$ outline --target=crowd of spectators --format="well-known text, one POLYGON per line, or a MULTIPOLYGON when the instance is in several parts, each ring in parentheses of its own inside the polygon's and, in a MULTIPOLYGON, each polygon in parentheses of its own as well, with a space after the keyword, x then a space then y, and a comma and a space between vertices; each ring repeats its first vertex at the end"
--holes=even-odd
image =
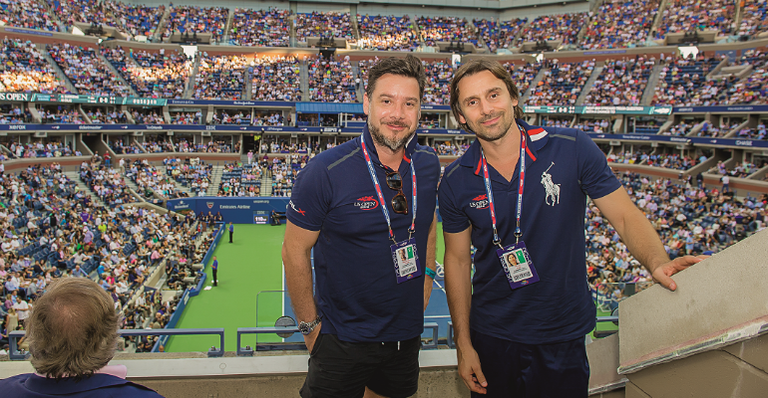
POLYGON ((695 123, 687 123, 684 121, 679 122, 678 124, 671 126, 668 130, 658 133, 662 135, 677 136, 681 137, 685 136, 690 133, 695 126, 695 123))
POLYGON ((761 121, 756 128, 746 128, 739 130, 736 136, 737 138, 748 139, 761 140, 765 140, 767 135, 765 123, 761 121))
POLYGON ((199 196, 204 196, 211 182, 211 175, 213 166, 202 161, 198 158, 191 159, 187 158, 182 160, 181 158, 167 158, 162 161, 166 169, 166 174, 172 177, 176 182, 189 189, 192 194, 199 196))
POLYGON ((55 139, 45 140, 41 139, 33 142, 24 143, 13 141, 6 145, 12 156, 19 159, 26 158, 46 158, 68 156, 79 156, 81 155, 79 151, 74 151, 63 143, 55 139))
POLYGON ((420 44, 409 16, 405 15, 401 17, 391 16, 371 16, 367 15, 363 16, 357 14, 360 38, 357 42, 359 49, 372 49, 382 51, 412 51, 417 48, 420 44))
POLYGON ((275 55, 258 57, 253 60, 253 66, 251 71, 252 77, 252 99, 263 101, 294 101, 301 100, 300 79, 300 67, 298 58, 295 56, 275 55))
POLYGON ((41 117, 41 121, 43 124, 50 123, 77 124, 85 124, 86 122, 82 117, 81 113, 77 109, 71 108, 65 108, 60 106, 54 110, 50 108, 39 108, 38 111, 41 117))
POLYGON ((309 159, 307 155, 300 155, 295 152, 283 158, 273 157, 272 162, 267 165, 269 174, 271 174, 272 178, 271 196, 278 197, 290 197, 296 176, 306 164, 309 159))
POLYGON ((427 82, 423 98, 425 104, 448 105, 450 98, 450 82, 453 77, 454 69, 450 61, 443 60, 429 61, 422 60, 422 64, 424 68, 427 78, 427 82))
POLYGON ((715 0, 708 2, 704 5, 697 0, 670 0, 662 13, 661 20, 657 28, 656 39, 661 39, 668 33, 690 33, 696 30, 715 30, 722 34, 730 34, 733 30, 736 2, 728 0, 715 0))
POLYGON ((256 10, 235 8, 230 39, 231 43, 238 46, 275 47, 288 47, 290 43, 290 11, 273 8, 266 10, 256 10))
POLYGON ((102 162, 83 162, 80 168, 80 179, 106 204, 111 207, 136 202, 136 198, 132 196, 121 172, 116 168, 109 168, 102 162))
POLYGON ((161 114, 159 114, 155 111, 147 111, 141 110, 141 111, 134 109, 131 113, 131 115, 134 120, 135 124, 166 124, 166 122, 161 114))
POLYGON ((32 42, 15 39, 11 39, 3 38, 0 54, 0 91, 13 92, 60 93, 58 94, 70 93, 56 75, 52 67, 32 42))
POLYGON ((560 14, 536 17, 529 25, 525 26, 517 41, 518 47, 527 42, 549 41, 554 40, 561 40, 563 45, 574 43, 578 34, 582 27, 588 23, 589 17, 587 13, 574 13, 570 14, 560 14))
POLYGON ((609 60, 605 62, 602 71, 593 84, 584 101, 584 105, 607 106, 624 106, 629 105, 636 106, 640 104, 649 77, 654 66, 654 60, 639 56, 632 59, 609 60))
POLYGON ((248 196, 260 196, 261 190, 262 168, 257 164, 245 164, 239 163, 226 163, 223 168, 221 182, 216 196, 235 196, 239 197, 248 196))
POLYGON ((165 11, 165 6, 151 7, 144 5, 137 5, 124 3, 117 1, 101 0, 71 0, 67 1, 61 0, 52 2, 52 7, 58 14, 61 21, 66 21, 67 25, 73 26, 75 22, 108 26, 115 29, 126 36, 128 40, 136 39, 136 36, 143 36, 149 38, 154 34, 165 11))
POLYGON ((419 128, 425 129, 429 129, 440 128, 440 114, 422 114, 422 115, 419 121, 419 128))
POLYGON ((187 34, 191 36, 195 33, 212 33, 211 42, 217 42, 221 41, 229 14, 229 9, 222 7, 177 6, 174 6, 171 10, 169 15, 168 24, 163 34, 164 38, 171 37, 174 33, 187 34))
POLYGON ((760 169, 756 164, 749 162, 745 161, 740 163, 736 163, 729 167, 723 161, 719 161, 710 171, 725 176, 740 178, 746 178, 760 169))
POLYGON ((344 103, 357 102, 356 83, 352 71, 352 66, 348 56, 343 58, 337 57, 330 59, 318 56, 309 58, 307 64, 309 79, 309 92, 311 101, 344 103))
POLYGON ((180 125, 184 125, 201 124, 202 120, 201 112, 199 110, 200 115, 190 112, 176 112, 170 113, 171 123, 169 124, 180 125))
POLYGON ((622 48, 644 43, 647 39, 662 0, 643 0, 628 2, 621 0, 607 0, 602 3, 597 12, 592 15, 586 27, 585 32, 579 44, 582 49, 597 49, 622 48))
POLYGON ((744 0, 743 2, 741 22, 737 34, 740 36, 753 36, 762 32, 768 31, 768 8, 763 0, 744 0))
POLYGON ((22 111, 21 107, 17 106, 12 106, 9 104, 0 105, 0 124, 17 124, 30 123, 32 120, 30 112, 27 110, 22 111))
POLYGON ((463 43, 470 42, 477 45, 477 34, 472 27, 463 17, 429 17, 421 16, 416 21, 419 28, 421 38, 427 46, 435 46, 437 42, 461 42, 463 43))
POLYGON ((58 31, 58 25, 48 12, 44 4, 36 0, 5 0, 0 2, 0 21, 4 22, 5 26, 49 31, 54 32, 58 31))
POLYGON ((155 167, 149 164, 146 159, 140 160, 136 159, 131 163, 125 172, 126 177, 132 180, 139 188, 139 194, 146 200, 152 202, 156 193, 167 199, 173 199, 177 198, 188 197, 187 193, 178 189, 170 176, 164 175, 155 167))
POLYGON ((153 138, 147 137, 144 142, 143 146, 147 152, 152 153, 175 152, 175 149, 170 141, 168 141, 159 137, 157 138, 153 138))
POLYGON ((354 35, 349 13, 329 12, 315 12, 309 13, 298 13, 295 17, 296 35, 298 42, 306 42, 308 37, 353 39, 354 35))
MULTIPOLYGON (((705 189, 692 186, 691 182, 674 183, 666 179, 649 180, 636 174, 624 173, 621 179, 634 203, 645 213, 660 236, 667 252, 673 258, 688 254, 695 255, 718 252, 737 242, 758 230, 763 229, 768 221, 765 209, 768 199, 765 195, 758 199, 748 197, 743 200, 734 199, 732 195, 724 195, 715 189, 705 189)), ((618 301, 624 298, 624 288, 628 283, 639 287, 650 285, 652 278, 638 261, 632 257, 614 229, 608 224, 595 206, 590 206, 587 212, 587 259, 588 281, 598 304, 608 308, 600 308, 609 311, 615 307, 618 301)))
POLYGON ((130 94, 130 89, 126 86, 115 76, 93 48, 74 45, 64 43, 48 45, 48 49, 52 57, 79 92, 97 96, 110 96, 125 97, 130 94))
POLYGON ((706 75, 718 65, 720 61, 714 58, 705 58, 701 52, 698 55, 686 58, 680 57, 668 58, 659 75, 659 81, 655 89, 655 93, 652 101, 652 105, 672 105, 690 102, 699 87, 706 82, 706 75))
POLYGON ((575 105, 576 101, 593 70, 595 65, 595 61, 592 60, 579 63, 565 63, 553 62, 549 69, 545 70, 544 78, 540 81, 536 87, 532 88, 526 104, 531 106, 540 105, 546 105, 550 106, 561 105, 575 105))
POLYGON ((126 142, 131 140, 130 138, 125 140, 125 141, 121 138, 113 139, 109 138, 106 141, 111 150, 117 154, 136 154, 143 153, 139 146, 131 142, 126 142))
POLYGON ((666 154, 662 153, 660 154, 653 154, 647 155, 644 164, 651 166, 673 169, 686 171, 695 166, 700 162, 694 157, 682 156, 679 154, 666 154))
POLYGON ((612 133, 612 122, 608 119, 583 119, 574 124, 573 127, 588 133, 601 133, 608 134, 612 133))
POLYGON ((86 114, 91 123, 96 124, 123 124, 127 123, 127 118, 124 112, 115 110, 109 111, 105 109, 103 113, 101 108, 94 108, 88 110, 86 114))
POLYGON ((259 112, 254 115, 252 124, 255 126, 283 126, 290 125, 289 121, 279 112, 259 112))
POLYGON ((747 50, 742 55, 740 62, 741 65, 747 64, 752 65, 752 72, 747 76, 738 81, 728 88, 723 102, 728 105, 739 104, 768 104, 768 53, 763 52, 756 50, 747 50))
MULTIPOLYGON (((120 328, 162 328, 175 308, 174 299, 162 301, 160 292, 144 285, 153 270, 165 262, 170 288, 181 288, 190 280, 178 276, 191 276, 194 284, 198 279, 196 273, 188 266, 202 261, 205 252, 212 243, 212 236, 206 231, 194 233, 192 216, 182 220, 169 214, 161 215, 152 210, 120 206, 106 208, 95 204, 62 171, 57 163, 47 166, 29 166, 18 174, 8 173, 0 174, 0 224, 4 232, 0 257, 0 277, 7 295, 0 306, 0 327, 4 339, 9 331, 22 330, 30 309, 49 284, 58 278, 85 277, 96 280, 115 299, 115 309, 126 316, 120 328)), ((102 165, 85 163, 82 175, 100 189, 104 183, 100 180, 102 165)), ((154 340, 134 339, 137 352, 151 351, 154 340)))
POLYGON ((182 98, 192 65, 191 60, 183 53, 162 50, 153 53, 143 50, 129 49, 127 52, 120 46, 113 48, 102 48, 102 53, 122 75, 141 98, 182 98))
POLYGON ((240 100, 243 92, 245 69, 251 62, 245 55, 230 55, 210 56, 204 52, 201 58, 198 73, 195 79, 195 86, 194 99, 219 99, 240 100))
POLYGON ((719 126, 713 123, 709 122, 704 122, 703 126, 699 131, 697 136, 701 137, 722 138, 727 135, 733 130, 738 127, 741 123, 736 122, 729 125, 721 122, 719 126))
POLYGON ((499 21, 484 19, 474 19, 473 24, 479 32, 479 35, 483 40, 491 53, 495 53, 498 48, 504 49, 514 44, 514 40, 528 21, 528 18, 517 18, 507 21, 499 21))
POLYGON ((573 119, 570 117, 547 117, 542 120, 541 123, 542 126, 552 127, 559 128, 568 128, 571 126, 573 119))
POLYGON ((439 156, 460 156, 464 154, 469 147, 469 144, 456 144, 449 141, 442 141, 444 142, 435 141, 432 146, 432 147, 439 156))
POLYGON ((511 62, 507 62, 503 64, 510 74, 518 90, 520 97, 526 94, 531 83, 539 72, 542 66, 542 63, 526 63, 519 65, 517 65, 511 62))

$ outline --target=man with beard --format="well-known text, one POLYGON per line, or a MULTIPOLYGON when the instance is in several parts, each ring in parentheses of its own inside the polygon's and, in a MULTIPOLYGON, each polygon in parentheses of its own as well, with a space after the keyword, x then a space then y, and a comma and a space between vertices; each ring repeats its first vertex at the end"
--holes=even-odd
POLYGON ((287 224, 282 253, 288 289, 310 356, 307 378, 301 390, 301 397, 407 397, 417 392, 419 370, 418 353, 423 324, 423 315, 431 290, 435 264, 436 192, 440 171, 439 160, 432 149, 418 144, 416 134, 426 79, 421 62, 411 55, 400 59, 386 58, 371 69, 363 105, 368 121, 361 136, 318 155, 298 174, 287 211, 287 224), (316 288, 313 296, 311 253, 313 247, 316 288), (405 256, 396 255, 404 248, 405 256))
POLYGON ((589 375, 584 336, 595 327, 595 307, 587 284, 584 225, 586 203, 589 196, 619 234, 635 258, 647 267, 655 280, 671 290, 677 289, 672 275, 702 259, 689 256, 670 261, 653 227, 632 202, 608 166, 604 155, 585 133, 576 129, 531 126, 522 121, 518 92, 505 68, 495 61, 472 60, 458 69, 451 83, 450 108, 463 128, 476 134, 477 139, 462 157, 446 168, 438 191, 445 239, 445 283, 455 334, 459 374, 474 396, 513 397, 587 397, 589 375), (474 258, 475 274, 471 281, 470 244, 477 248, 474 258))

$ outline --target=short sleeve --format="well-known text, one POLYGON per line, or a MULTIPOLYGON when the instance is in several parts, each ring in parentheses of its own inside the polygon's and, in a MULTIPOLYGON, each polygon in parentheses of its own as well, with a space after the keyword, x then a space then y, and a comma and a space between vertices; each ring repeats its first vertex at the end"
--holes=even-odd
POLYGON ((297 175, 286 212, 287 219, 292 223, 304 229, 312 231, 319 231, 329 210, 332 194, 332 188, 327 169, 323 163, 316 159, 307 164, 297 175))
MULTIPOLYGON (((467 229, 470 225, 469 219, 465 213, 461 210, 461 205, 458 201, 451 186, 450 178, 444 177, 440 184, 438 191, 439 209, 440 215, 442 219, 442 227, 445 232, 452 233, 458 233, 467 229)), ((451 167, 449 166, 444 173, 447 177, 450 173, 451 167)), ((462 167, 457 164, 453 167, 462 167)))
POLYGON ((583 132, 579 130, 577 134, 576 144, 577 158, 579 170, 579 179, 582 190, 591 198, 596 199, 603 197, 615 191, 622 186, 609 166, 605 155, 594 142, 583 132))

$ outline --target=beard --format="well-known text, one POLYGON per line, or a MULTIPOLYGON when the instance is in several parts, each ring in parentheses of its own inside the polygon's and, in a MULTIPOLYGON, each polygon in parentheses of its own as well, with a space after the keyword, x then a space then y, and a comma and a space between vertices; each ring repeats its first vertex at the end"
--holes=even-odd
MULTIPOLYGON (((372 125, 369 118, 368 125, 369 131, 375 143, 388 148, 393 152, 397 152, 401 149, 404 148, 407 143, 415 133, 415 128, 406 135, 401 138, 396 138, 392 139, 382 134, 379 127, 372 125)), ((410 127, 406 124, 401 122, 386 123, 388 124, 392 124, 396 126, 401 126, 406 128, 410 127)))
POLYGON ((505 137, 514 122, 514 119, 509 117, 509 112, 496 112, 475 122, 471 123, 468 120, 467 123, 477 137, 485 141, 490 142, 498 140, 505 137), (501 117, 501 118, 496 126, 486 127, 482 125, 483 122, 497 118, 497 117, 501 117))

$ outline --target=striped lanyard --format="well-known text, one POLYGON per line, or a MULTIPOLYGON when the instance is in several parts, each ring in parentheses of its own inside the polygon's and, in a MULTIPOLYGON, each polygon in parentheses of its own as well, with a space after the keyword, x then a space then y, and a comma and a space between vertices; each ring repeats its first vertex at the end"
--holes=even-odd
MULTIPOLYGON (((395 243, 397 243, 391 224, 389 213, 386 207, 378 179, 376 177, 374 168, 366 147, 364 138, 361 134, 361 145, 367 165, 370 175, 377 192, 379 203, 387 223, 389 231, 389 238, 395 243)), ((410 165, 412 177, 412 206, 413 210, 412 223, 408 231, 410 240, 415 230, 415 225, 417 206, 417 187, 414 163, 404 155, 404 158, 410 165)))
MULTIPOLYGON (((516 228, 514 233, 517 245, 522 234, 521 223, 522 203, 523 199, 526 153, 527 142, 524 129, 520 126, 521 136, 521 144, 519 180, 517 208, 516 209, 516 228)), ((493 197, 491 182, 489 175, 487 161, 484 152, 481 147, 482 161, 485 186, 489 203, 489 209, 492 221, 493 235, 493 243, 503 249, 497 230, 497 222, 493 197)))

